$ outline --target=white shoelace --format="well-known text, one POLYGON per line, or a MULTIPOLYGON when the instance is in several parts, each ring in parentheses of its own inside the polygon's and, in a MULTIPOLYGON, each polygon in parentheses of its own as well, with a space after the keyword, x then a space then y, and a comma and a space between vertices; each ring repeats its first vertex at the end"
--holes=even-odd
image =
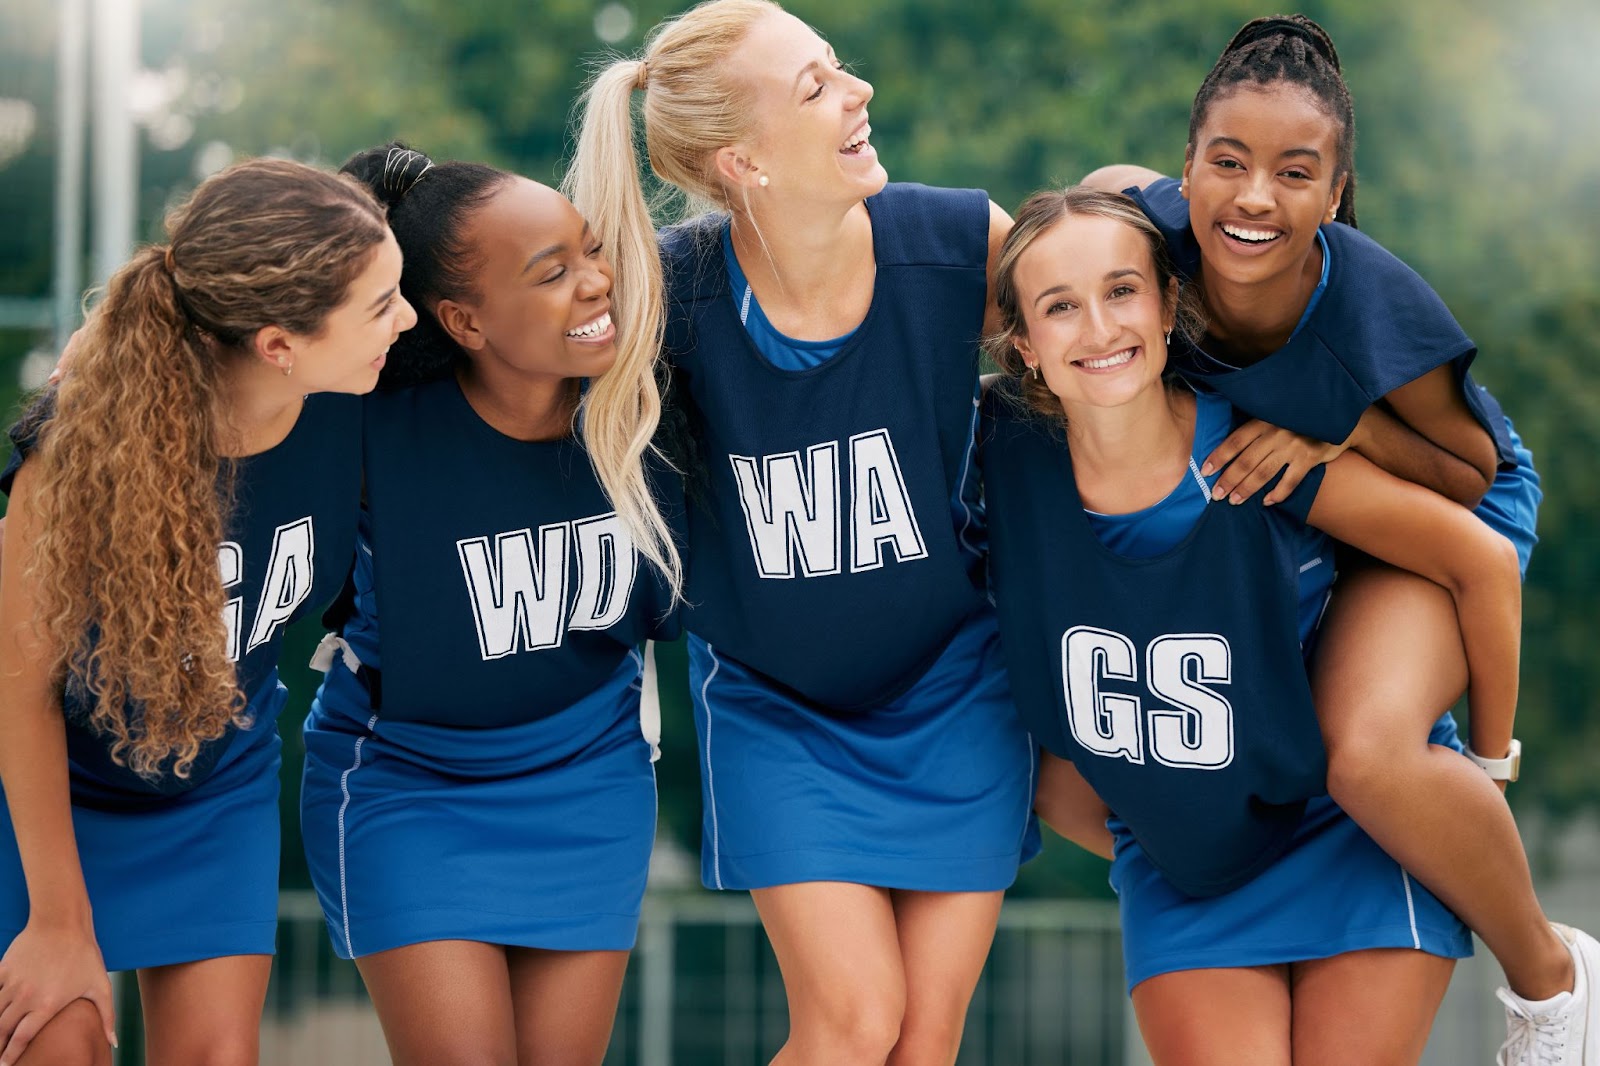
POLYGON ((1531 1014, 1503 988, 1496 991, 1496 995, 1508 1010, 1508 1035, 1498 1052, 1496 1060, 1497 1066, 1560 1066, 1567 1043, 1569 1020, 1564 1016, 1544 1014, 1531 1014))

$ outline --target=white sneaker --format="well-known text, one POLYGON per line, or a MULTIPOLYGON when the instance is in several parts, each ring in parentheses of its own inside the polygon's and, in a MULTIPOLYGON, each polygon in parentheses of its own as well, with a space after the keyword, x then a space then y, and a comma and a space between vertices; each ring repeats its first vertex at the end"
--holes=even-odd
POLYGON ((1497 1054, 1496 1066, 1600 1066, 1600 997, 1593 992, 1600 977, 1600 942, 1582 931, 1552 922, 1553 928, 1574 957, 1574 989, 1543 1001, 1526 1001, 1503 987, 1495 993, 1506 1007, 1508 1036, 1497 1054))

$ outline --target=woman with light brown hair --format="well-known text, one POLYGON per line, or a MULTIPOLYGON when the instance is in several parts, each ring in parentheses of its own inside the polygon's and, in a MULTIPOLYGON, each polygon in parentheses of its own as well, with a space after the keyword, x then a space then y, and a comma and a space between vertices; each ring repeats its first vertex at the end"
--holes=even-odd
POLYGON ((567 189, 610 249, 619 288, 667 301, 663 351, 688 429, 685 612, 705 803, 701 877, 709 888, 750 890, 783 972, 791 1025, 778 1064, 953 1064, 968 1004, 994 933, 1002 894, 1038 841, 1030 817, 1035 752, 1012 707, 982 572, 982 523, 973 458, 978 343, 989 304, 988 264, 1010 221, 982 192, 890 184, 870 140, 871 85, 849 72, 815 30, 764 0, 713 0, 656 29, 640 59, 614 62, 592 82, 567 189), (645 143, 653 172, 688 198, 719 210, 655 237, 634 151, 631 108, 641 92, 645 143))
POLYGON ((150 1062, 253 1063, 276 929, 279 747, 275 721, 286 696, 275 671, 284 627, 336 592, 352 558, 359 490, 359 409, 351 396, 374 387, 389 344, 416 319, 398 290, 401 256, 378 205, 357 183, 290 161, 252 160, 210 178, 168 218, 169 244, 144 247, 112 279, 78 342, 70 373, 36 402, 12 434, 17 449, 0 482, 10 499, 0 592, 0 765, 7 814, 0 831, 0 1064, 109 1062, 114 1029, 108 970, 138 970, 150 1062))

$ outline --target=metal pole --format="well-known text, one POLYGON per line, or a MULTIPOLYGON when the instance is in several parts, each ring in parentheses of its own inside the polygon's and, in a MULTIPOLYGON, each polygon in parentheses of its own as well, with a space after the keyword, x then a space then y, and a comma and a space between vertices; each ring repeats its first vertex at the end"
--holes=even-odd
POLYGON ((138 0, 93 0, 94 104, 93 139, 94 240, 93 284, 102 284, 131 256, 137 221, 138 158, 136 129, 129 108, 134 78, 139 68, 140 22, 138 0))
POLYGON ((53 323, 55 350, 59 353, 78 323, 82 288, 84 155, 85 151, 86 103, 86 0, 60 0, 57 83, 57 163, 56 167, 53 302, 53 323))
POLYGON ((672 1061, 675 939, 676 915, 669 903, 648 897, 644 901, 638 948, 641 981, 638 1061, 641 1066, 669 1066, 672 1061))

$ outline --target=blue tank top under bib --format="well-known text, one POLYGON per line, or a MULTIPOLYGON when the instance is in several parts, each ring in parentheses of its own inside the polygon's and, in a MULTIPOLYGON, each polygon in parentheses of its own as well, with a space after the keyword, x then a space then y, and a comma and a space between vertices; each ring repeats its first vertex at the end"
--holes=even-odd
POLYGON ((1240 506, 1208 506, 1178 544, 1147 558, 1124 558, 1101 543, 1078 496, 1069 451, 1059 429, 1020 408, 1013 382, 1001 382, 985 398, 981 453, 989 516, 991 578, 1014 696, 1026 727, 1047 750, 1074 763, 1174 886, 1195 897, 1225 893, 1258 875, 1289 845, 1308 799, 1325 792, 1326 760, 1301 653, 1297 612, 1303 540, 1297 533, 1321 483, 1321 468, 1312 471, 1289 498, 1272 508, 1260 506, 1265 490, 1240 506))
MULTIPOLYGON (((519 441, 501 434, 476 415, 453 377, 366 398, 364 441, 367 538, 356 576, 373 594, 355 597, 356 618, 339 619, 358 654, 377 643, 379 671, 364 671, 373 706, 386 720, 477 727, 514 725, 555 714, 604 685, 639 644, 651 635, 667 636, 670 603, 663 583, 639 553, 603 491, 579 440, 519 441)), ((656 477, 655 486, 669 516, 677 512, 675 480, 656 477)))
MULTIPOLYGON (((233 461, 233 503, 218 560, 227 599, 223 617, 230 656, 235 660, 239 686, 251 712, 262 711, 247 735, 232 725, 222 736, 203 744, 188 776, 143 777, 111 759, 110 740, 88 725, 92 707, 82 686, 69 683, 62 697, 75 803, 124 806, 140 797, 170 796, 188 792, 207 780, 230 751, 264 736, 275 736, 277 668, 285 627, 331 601, 348 573, 354 549, 360 489, 360 407, 357 397, 333 394, 306 396, 298 419, 283 442, 264 452, 233 461)), ((18 448, 0 480, 0 491, 9 492, 15 472, 35 441, 13 432, 18 448)), ((134 721, 140 712, 131 704, 126 713, 134 721)))
POLYGON ((686 627, 741 663, 816 703, 839 710, 861 709, 893 699, 916 682, 967 617, 983 607, 981 527, 973 459, 977 349, 987 297, 988 201, 983 192, 893 184, 868 201, 877 269, 872 300, 865 318, 834 355, 809 370, 783 370, 762 354, 741 321, 739 295, 731 292, 720 218, 707 217, 664 231, 661 244, 670 294, 666 345, 703 475, 701 489, 689 493, 686 627))
MULTIPOLYGON (((1224 394, 1233 405, 1266 422, 1334 444, 1347 440, 1365 410, 1384 395, 1440 366, 1450 365, 1469 409, 1495 441, 1502 469, 1511 469, 1519 460, 1497 400, 1470 379, 1469 369, 1478 351, 1431 287, 1407 265, 1358 230, 1336 222, 1319 227, 1325 250, 1326 287, 1286 345, 1250 366, 1236 368, 1188 345, 1173 345, 1173 363, 1188 379, 1224 394)), ((1125 190, 1165 236, 1178 270, 1190 279, 1199 276, 1202 255, 1189 220, 1189 206, 1176 180, 1163 178, 1145 188, 1125 190)))

